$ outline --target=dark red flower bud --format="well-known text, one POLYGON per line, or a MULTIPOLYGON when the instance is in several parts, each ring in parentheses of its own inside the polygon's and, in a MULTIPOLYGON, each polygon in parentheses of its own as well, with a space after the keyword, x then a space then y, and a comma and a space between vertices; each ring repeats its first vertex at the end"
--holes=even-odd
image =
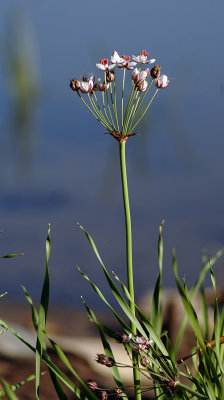
POLYGON ((107 356, 103 354, 97 354, 97 358, 96 359, 97 363, 99 363, 108 367, 112 367, 115 363, 115 362, 112 358, 107 356))
POLYGON ((89 388, 93 391, 97 389, 97 383, 96 382, 92 380, 88 380, 86 384, 89 388))
POLYGON ((160 66, 158 65, 156 65, 151 69, 150 74, 151 75, 153 79, 158 78, 160 75, 160 66))
POLYGON ((106 400, 108 399, 108 395, 106 391, 104 390, 97 390, 95 393, 97 397, 101 400, 106 400))
POLYGON ((145 356, 142 356, 141 361, 140 359, 140 364, 144 367, 150 366, 150 367, 152 366, 152 362, 145 356))
POLYGON ((113 82, 115 78, 115 74, 114 71, 107 71, 106 74, 106 80, 108 83, 113 82))
POLYGON ((79 81, 76 79, 71 79, 70 82, 70 88, 74 91, 78 91, 80 87, 80 81, 79 81))
POLYGON ((115 332, 114 338, 115 336, 115 340, 119 343, 120 343, 124 344, 129 342, 130 340, 129 336, 127 334, 123 333, 124 334, 116 333, 115 332))

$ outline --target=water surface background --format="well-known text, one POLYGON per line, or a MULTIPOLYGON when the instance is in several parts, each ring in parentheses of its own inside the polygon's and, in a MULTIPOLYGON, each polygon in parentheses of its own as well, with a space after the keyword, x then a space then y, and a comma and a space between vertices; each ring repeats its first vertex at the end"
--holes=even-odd
MULTIPOLYGON (((24 256, 1 262, 1 292, 8 291, 8 298, 19 301, 24 297, 19 285, 25 284, 35 300, 39 298, 45 263, 45 240, 49 221, 51 225, 52 251, 50 262, 52 288, 51 303, 79 306, 81 294, 93 305, 100 307, 101 303, 75 268, 76 263, 106 291, 106 286, 96 259, 85 237, 75 223, 79 222, 92 234, 109 271, 114 270, 125 281, 125 238, 120 181, 118 145, 93 118, 69 87, 69 79, 90 72, 100 75, 95 66, 100 58, 109 58, 114 48, 121 54, 136 54, 145 48, 170 78, 170 86, 157 95, 150 112, 138 129, 142 135, 129 140, 127 146, 127 159, 133 226, 135 285, 138 298, 154 284, 158 270, 157 255, 158 227, 164 218, 164 286, 171 287, 175 286, 172 270, 172 248, 176 246, 180 275, 186 275, 187 284, 193 284, 200 270, 202 249, 213 255, 224 243, 224 199, 223 160, 224 138, 223 124, 224 96, 223 1, 200 0, 196 2, 175 0, 155 2, 143 0, 139 2, 121 1, 106 2, 43 0, 2 0, 0 7, 0 181, 1 185, 0 200, 1 254, 12 252, 24 252, 24 256)), ((223 282, 223 260, 217 264, 218 284, 223 282)))

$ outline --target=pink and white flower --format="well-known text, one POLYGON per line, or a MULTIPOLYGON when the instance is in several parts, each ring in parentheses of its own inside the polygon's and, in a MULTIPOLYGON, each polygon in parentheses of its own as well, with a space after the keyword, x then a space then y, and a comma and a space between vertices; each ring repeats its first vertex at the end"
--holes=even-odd
POLYGON ((79 88, 82 93, 90 93, 93 89, 95 77, 92 74, 87 77, 83 77, 83 79, 84 80, 80 81, 80 86, 79 88))
POLYGON ((135 89, 140 92, 145 92, 148 86, 148 82, 145 80, 144 81, 138 82, 135 84, 135 89))
POLYGON ((132 343, 129 343, 133 350, 137 352, 143 350, 149 350, 149 344, 150 346, 153 342, 153 340, 149 340, 142 336, 136 336, 135 341, 134 339, 132 343))
POLYGON ((133 81, 137 83, 143 82, 150 74, 150 70, 148 68, 145 70, 141 70, 141 71, 137 68, 136 67, 133 71, 131 76, 133 81))
POLYGON ((117 65, 118 68, 124 68, 130 70, 131 70, 135 67, 137 63, 132 61, 130 61, 130 56, 124 55, 123 55, 121 59, 120 58, 120 62, 117 65))
POLYGON ((97 81, 94 85, 93 90, 97 91, 101 91, 104 92, 108 90, 110 85, 108 84, 110 83, 105 84, 105 81, 101 81, 101 80, 99 77, 97 81))
POLYGON ((149 53, 147 52, 145 51, 147 50, 142 50, 142 51, 138 56, 134 56, 133 54, 132 59, 133 60, 137 63, 146 64, 154 63, 155 61, 155 59, 152 59, 148 60, 147 58, 149 53))
POLYGON ((122 64, 124 60, 119 56, 118 52, 114 50, 110 60, 111 62, 111 64, 118 64, 116 63, 122 64))
POLYGON ((104 71, 109 71, 114 68, 114 65, 108 65, 108 59, 101 59, 99 64, 98 62, 96 65, 96 66, 99 70, 104 71))
POLYGON ((161 75, 161 76, 155 79, 155 84, 157 88, 166 88, 168 86, 169 82, 168 77, 165 75, 161 75))

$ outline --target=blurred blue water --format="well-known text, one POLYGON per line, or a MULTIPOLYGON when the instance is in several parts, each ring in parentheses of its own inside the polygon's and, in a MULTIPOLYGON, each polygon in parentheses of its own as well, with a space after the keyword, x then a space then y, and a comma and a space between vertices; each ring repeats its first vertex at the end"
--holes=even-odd
MULTIPOLYGON (((125 280, 125 246, 119 169, 118 146, 84 108, 75 94, 69 88, 69 79, 90 72, 98 73, 94 64, 101 58, 109 57, 115 48, 120 54, 136 54, 143 49, 149 51, 151 57, 155 57, 170 80, 170 86, 158 95, 152 106, 151 111, 139 129, 143 135, 129 140, 127 147, 127 156, 133 225, 135 279, 137 297, 154 285, 157 272, 157 241, 160 222, 165 218, 164 235, 165 248, 164 271, 165 286, 174 286, 171 259, 172 248, 176 246, 180 272, 191 285, 195 280, 201 265, 201 252, 204 247, 211 256, 224 244, 223 125, 224 83, 223 21, 224 3, 220 0, 212 3, 206 0, 183 2, 176 0, 154 2, 142 0, 138 6, 133 2, 78 2, 13 0, 1 3, 0 22, 0 46, 5 57, 0 63, 0 134, 0 177, 1 183, 0 204, 1 228, 5 232, 1 236, 1 253, 24 252, 24 257, 3 261, 1 265, 1 291, 8 291, 10 298, 21 299, 23 295, 19 285, 25 284, 36 300, 39 296, 44 270, 45 244, 48 222, 52 227, 52 254, 50 264, 52 279, 51 302, 78 305, 83 294, 89 302, 99 307, 100 303, 75 269, 76 263, 93 279, 106 288, 97 262, 83 234, 76 226, 76 222, 82 223, 93 235, 109 271, 114 270, 125 280), (13 97, 15 71, 9 68, 12 58, 7 59, 10 40, 19 49, 28 49, 23 57, 36 87, 30 89, 31 99, 19 101, 13 97)), ((222 265, 220 261, 217 271, 221 283, 223 278, 222 265)))

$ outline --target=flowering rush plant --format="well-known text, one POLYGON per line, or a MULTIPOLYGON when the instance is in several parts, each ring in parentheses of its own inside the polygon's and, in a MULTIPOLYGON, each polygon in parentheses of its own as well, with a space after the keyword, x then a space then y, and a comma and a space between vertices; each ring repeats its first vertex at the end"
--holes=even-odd
MULTIPOLYGON (((96 362, 103 367, 110 368, 115 384, 109 388, 102 387, 93 379, 84 382, 59 346, 46 332, 50 287, 48 263, 51 249, 50 230, 49 225, 46 243, 46 265, 39 310, 35 306, 27 290, 23 287, 25 295, 31 307, 33 324, 37 335, 36 346, 30 343, 4 321, 0 320, 0 325, 3 329, 0 334, 6 334, 8 330, 30 349, 35 355, 35 374, 14 385, 9 385, 0 377, 1 390, 0 397, 6 396, 12 400, 18 399, 14 391, 26 382, 35 379, 35 399, 40 400, 41 360, 47 365, 57 397, 61 400, 68 400, 64 386, 71 391, 72 397, 82 400, 115 399, 119 398, 141 400, 143 392, 154 391, 154 399, 165 400, 224 400, 224 346, 220 346, 224 343, 224 309, 219 311, 215 278, 212 267, 216 261, 223 253, 224 249, 218 251, 213 258, 203 257, 203 265, 197 281, 189 292, 185 282, 181 284, 178 274, 176 257, 173 253, 173 267, 177 286, 186 314, 179 328, 175 344, 171 343, 167 332, 163 330, 162 283, 163 261, 163 244, 162 235, 163 223, 159 226, 158 259, 159 270, 150 306, 150 316, 146 315, 136 304, 134 294, 134 267, 132 261, 132 232, 125 155, 125 148, 128 137, 135 135, 133 131, 151 104, 159 89, 167 87, 169 82, 166 75, 160 75, 160 65, 155 65, 150 69, 144 65, 156 63, 154 59, 148 59, 148 54, 144 50, 137 56, 121 56, 114 50, 110 60, 103 59, 96 66, 105 76, 95 82, 93 74, 80 80, 72 79, 70 85, 94 116, 119 143, 120 164, 126 234, 121 246, 126 245, 126 261, 127 283, 123 283, 115 273, 109 273, 90 234, 79 224, 91 245, 111 291, 119 306, 115 309, 107 300, 95 283, 78 267, 79 272, 91 285, 97 294, 111 311, 120 324, 119 333, 99 322, 92 309, 82 300, 90 319, 98 327, 105 354, 96 354, 96 362), (207 272, 209 270, 214 291, 214 330, 210 332, 209 317, 203 284, 207 272), (184 336, 187 318, 192 326, 196 340, 196 348, 189 355, 179 358, 178 353, 184 336), (113 353, 113 340, 118 343, 129 357, 130 363, 119 363, 113 353), (123 70, 120 105, 122 110, 118 119, 116 79, 117 69, 123 70), (192 302, 201 288, 203 322, 201 326, 192 302), (124 112, 124 94, 126 69, 131 71, 131 89, 124 112), (133 369, 133 385, 125 385, 119 370, 124 367, 133 369), (69 371, 68 375, 53 362, 49 346, 69 371), (145 98, 154 82, 155 88, 148 100, 145 98), (193 363, 191 370, 186 362, 192 359, 193 363), (97 96, 97 91, 102 93, 102 103, 97 96)), ((5 258, 15 256, 11 254, 5 258)))
MULTIPOLYGON (((123 198, 126 234, 126 253, 127 287, 123 286, 127 299, 127 303, 118 293, 101 259, 94 243, 87 231, 81 227, 85 233, 93 248, 103 268, 104 273, 112 291, 121 307, 127 313, 131 327, 125 330, 128 335, 128 343, 125 343, 130 352, 133 366, 133 373, 135 397, 137 400, 141 399, 140 375, 139 362, 139 352, 146 351, 150 351, 148 345, 152 344, 150 336, 146 338, 136 318, 135 313, 133 268, 132 261, 132 232, 126 166, 125 147, 128 138, 135 135, 134 130, 141 120, 149 108, 158 91, 167 87, 169 83, 167 76, 160 74, 161 67, 155 64, 155 58, 148 59, 148 54, 145 50, 141 51, 137 56, 120 55, 114 50, 109 63, 107 59, 102 59, 96 65, 103 75, 103 77, 96 80, 94 75, 90 74, 80 80, 76 79, 71 79, 70 84, 71 89, 76 92, 81 100, 97 120, 106 128, 107 132, 119 142, 121 179, 123 192, 123 198), (129 95, 124 108, 125 98, 125 88, 126 70, 130 72, 129 81, 131 80, 131 86, 129 95), (122 85, 120 91, 117 82, 117 76, 119 70, 123 71, 122 85), (151 87, 154 87, 154 91, 149 95, 151 87), (118 112, 118 105, 120 105, 120 115, 118 112), (119 91, 120 97, 117 96, 119 91)), ((101 354, 97 362, 105 361, 101 354)), ((119 385, 125 398, 123 385, 119 385)), ((86 279, 88 279, 95 288, 95 285, 80 271, 86 279)), ((172 371, 172 380, 174 375, 172 371)), ((118 280, 118 276, 114 275, 118 280)), ((146 365, 150 365, 150 361, 146 365)))
POLYGON ((109 63, 107 59, 102 59, 95 65, 104 75, 96 80, 94 74, 88 74, 87 76, 83 76, 81 80, 75 78, 70 80, 70 86, 72 90, 76 92, 85 105, 93 115, 106 129, 113 137, 119 141, 126 141, 129 136, 135 135, 133 131, 149 108, 159 89, 166 88, 169 83, 167 76, 159 74, 161 69, 159 65, 155 65, 155 58, 148 59, 148 53, 144 50, 137 56, 131 56, 124 55, 120 57, 117 51, 114 50, 109 63), (116 81, 118 70, 123 70, 123 75, 120 104, 121 108, 119 119, 118 115, 118 99, 116 81), (129 78, 132 82, 132 86, 126 106, 124 111, 124 99, 126 71, 131 71, 129 78), (154 83, 156 88, 148 100, 149 90, 154 83), (153 65, 150 71, 148 65, 153 65), (101 96, 96 95, 101 91, 101 96), (86 95, 88 98, 88 104, 86 100, 86 95))

